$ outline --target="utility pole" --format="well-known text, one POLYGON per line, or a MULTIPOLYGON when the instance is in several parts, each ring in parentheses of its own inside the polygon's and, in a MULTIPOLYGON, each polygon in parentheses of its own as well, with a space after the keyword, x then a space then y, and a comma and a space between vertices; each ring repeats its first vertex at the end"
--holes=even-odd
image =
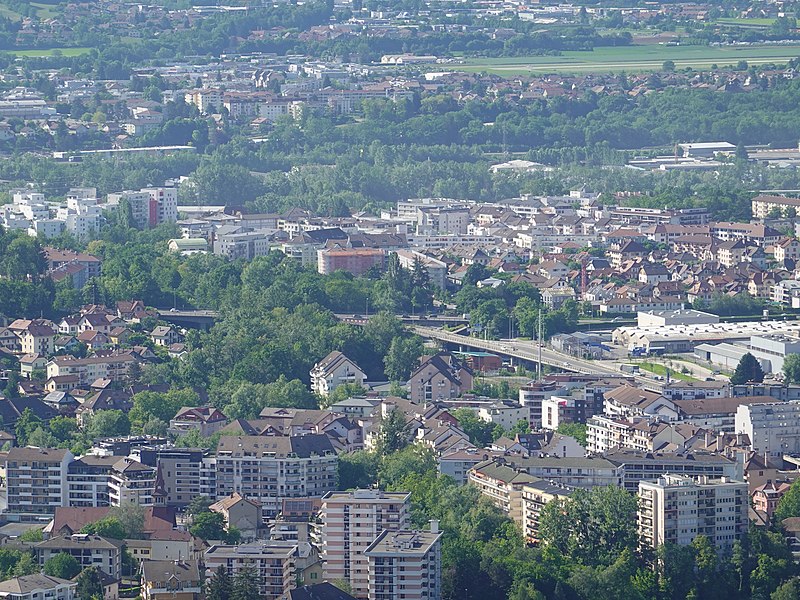
POLYGON ((538 334, 537 338, 538 342, 538 353, 537 376, 537 381, 541 381, 542 377, 542 313, 540 308, 538 315, 538 334))

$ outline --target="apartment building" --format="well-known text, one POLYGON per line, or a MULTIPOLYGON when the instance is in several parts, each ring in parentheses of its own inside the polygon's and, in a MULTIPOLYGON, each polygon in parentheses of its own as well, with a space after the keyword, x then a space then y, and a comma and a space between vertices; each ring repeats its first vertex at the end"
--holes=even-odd
POLYGON ((735 433, 749 436, 752 451, 762 455, 767 454, 774 457, 800 452, 800 401, 783 402, 739 405, 735 417, 735 433))
POLYGON ((747 533, 749 524, 748 515, 749 497, 746 483, 726 478, 713 479, 703 476, 695 478, 672 474, 662 476, 654 481, 642 481, 639 485, 639 506, 637 514, 640 543, 643 548, 655 549, 666 543, 688 546, 699 535, 705 535, 720 554, 728 554, 732 549, 734 542, 743 538, 747 533))
POLYGON ((369 590, 369 561, 364 553, 373 541, 386 529, 402 530, 410 525, 410 494, 383 492, 379 490, 356 490, 345 492, 331 492, 322 497, 320 533, 324 576, 330 581, 339 580, 349 581, 354 596, 361 598, 367 597, 369 590))
POLYGON ((385 264, 386 252, 380 248, 344 248, 338 247, 321 249, 317 251, 318 264, 317 269, 320 274, 328 275, 340 270, 356 275, 362 275, 374 268, 382 270, 385 264))
POLYGON ((539 480, 524 471, 518 470, 509 465, 490 460, 474 466, 469 472, 469 483, 477 487, 480 492, 518 524, 522 524, 522 491, 525 486, 539 480))
POLYGON ((109 495, 109 483, 113 467, 119 460, 119 456, 103 456, 88 454, 70 461, 67 472, 68 507, 101 507, 110 506, 109 495))
POLYGON ((439 600, 441 596, 441 534, 438 529, 438 525, 434 520, 429 531, 386 530, 364 551, 369 567, 368 600, 393 600, 399 598, 407 600, 439 600))
POLYGON ((90 384, 98 379, 107 379, 113 382, 123 382, 127 378, 129 370, 132 364, 139 360, 129 352, 121 352, 98 356, 93 356, 79 359, 68 355, 54 357, 47 365, 47 378, 68 375, 74 375, 78 377, 80 385, 85 386, 90 384))
POLYGON ((545 506, 555 500, 569 498, 573 492, 572 488, 542 480, 537 480, 523 486, 521 491, 522 511, 522 533, 528 543, 537 545, 540 541, 539 522, 541 513, 545 506))
POLYGON ((47 356, 53 353, 53 344, 55 336, 55 332, 50 322, 43 319, 28 320, 24 319, 18 319, 11 323, 8 328, 19 338, 19 346, 21 354, 38 354, 42 356, 47 356))
POLYGON ((491 462, 507 465, 520 473, 526 473, 533 477, 543 479, 571 487, 591 488, 609 486, 621 486, 623 479, 623 473, 622 469, 605 458, 595 457, 563 457, 543 455, 537 456, 519 456, 489 459, 476 465, 472 471, 485 470, 491 462))
POLYGON ((333 351, 313 366, 310 372, 312 391, 326 397, 339 385, 350 384, 362 386, 366 380, 366 375, 358 365, 341 352, 333 351))
POLYGON ((722 397, 687 400, 674 400, 674 404, 679 409, 682 421, 717 432, 726 433, 735 433, 736 428, 735 419, 739 406, 746 404, 758 404, 775 403, 775 398, 768 396, 741 396, 729 398, 722 397))
POLYGON ((9 579, 0 583, 0 598, 11 600, 74 600, 77 583, 67 580, 42 574, 34 574, 9 579))
POLYGON ((216 454, 216 498, 221 499, 235 492, 261 503, 264 517, 274 516, 280 509, 281 502, 284 498, 319 497, 335 489, 338 459, 328 436, 324 434, 309 434, 301 436, 222 436, 216 454))
POLYGON ((154 448, 150 447, 140 449, 136 455, 141 463, 153 469, 159 469, 160 485, 160 490, 164 495, 164 502, 166 506, 171 506, 180 508, 188 505, 195 496, 206 496, 212 498, 216 496, 216 459, 203 450, 186 448, 174 448, 163 446, 154 448))
POLYGON ((622 485, 628 492, 637 493, 639 482, 655 479, 667 473, 692 477, 705 476, 716 479, 723 477, 734 478, 742 478, 742 473, 736 461, 721 454, 696 451, 668 452, 650 452, 627 449, 615 449, 603 455, 605 459, 619 468, 623 479, 622 485))
POLYGON ((785 215, 790 208, 800 211, 800 198, 791 198, 782 196, 768 195, 759 195, 752 199, 751 204, 753 219, 764 219, 768 217, 772 211, 776 211, 779 215, 785 215))
POLYGON ((230 545, 216 544, 207 549, 204 555, 204 562, 207 572, 213 572, 220 566, 224 566, 230 576, 235 577, 243 568, 253 568, 259 575, 259 595, 266 600, 277 600, 284 597, 295 587, 298 555, 299 551, 297 543, 271 540, 238 545, 230 545))
POLYGON ((125 191, 108 195, 108 205, 117 206, 119 210, 128 210, 133 225, 141 229, 153 228, 162 223, 173 223, 177 221, 177 188, 165 187, 155 187, 151 188, 144 188, 138 191, 125 191))
POLYGON ((82 568, 96 567, 115 580, 119 580, 121 576, 123 542, 95 535, 83 534, 72 534, 72 535, 53 537, 38 543, 34 547, 39 564, 43 566, 49 559, 61 553, 65 553, 74 557, 82 568))
POLYGON ((119 459, 113 466, 108 484, 109 492, 109 502, 111 506, 137 505, 142 506, 153 506, 156 501, 153 495, 156 491, 157 469, 143 464, 129 457, 119 459))
POLYGON ((22 521, 48 520, 55 513, 55 509, 66 504, 68 496, 67 481, 68 466, 74 457, 67 449, 47 449, 31 447, 15 447, 8 451, 5 461, 5 468, 7 495, 7 516, 9 520, 22 521))

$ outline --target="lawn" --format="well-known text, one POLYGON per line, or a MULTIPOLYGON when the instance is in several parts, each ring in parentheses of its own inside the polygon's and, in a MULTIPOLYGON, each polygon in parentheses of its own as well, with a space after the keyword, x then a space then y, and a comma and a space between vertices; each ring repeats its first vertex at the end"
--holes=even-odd
POLYGON ((734 65, 743 60, 751 64, 784 63, 800 55, 800 46, 751 45, 747 46, 727 46, 721 47, 699 46, 633 45, 620 47, 603 47, 590 51, 570 51, 558 56, 536 56, 497 58, 466 59, 458 68, 468 71, 480 72, 485 71, 506 76, 536 73, 563 73, 660 71, 665 60, 672 60, 678 70, 685 67, 707 68, 715 64, 719 66, 734 65))
MULTIPOLYGON (((637 363, 641 370, 647 371, 656 375, 660 375, 666 378, 667 372, 667 367, 659 363, 655 363, 646 361, 637 363)), ((694 381, 699 381, 698 379, 680 372, 674 369, 669 369, 670 379, 693 382, 694 381)))
POLYGON ((43 49, 21 50, 8 50, 9 53, 22 57, 42 57, 53 56, 56 51, 60 52, 62 56, 68 57, 79 56, 87 53, 92 49, 84 47, 78 47, 76 48, 65 48, 43 49))

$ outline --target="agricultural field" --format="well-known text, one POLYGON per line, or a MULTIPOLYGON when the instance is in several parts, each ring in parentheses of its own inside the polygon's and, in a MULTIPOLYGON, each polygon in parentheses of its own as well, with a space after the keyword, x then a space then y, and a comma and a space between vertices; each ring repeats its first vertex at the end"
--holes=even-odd
POLYGON ((564 52, 561 56, 539 56, 475 59, 466 59, 460 68, 467 71, 495 73, 499 75, 510 76, 539 73, 636 72, 661 70, 664 61, 673 60, 676 69, 690 68, 708 68, 715 64, 719 66, 734 65, 743 60, 752 65, 783 63, 800 56, 800 45, 749 45, 716 47, 700 46, 633 45, 621 47, 604 47, 589 51, 564 52))
POLYGON ((91 48, 81 47, 74 48, 64 48, 42 49, 20 50, 7 50, 6 52, 22 57, 46 57, 55 55, 59 52, 61 56, 69 57, 82 55, 90 52, 91 48))

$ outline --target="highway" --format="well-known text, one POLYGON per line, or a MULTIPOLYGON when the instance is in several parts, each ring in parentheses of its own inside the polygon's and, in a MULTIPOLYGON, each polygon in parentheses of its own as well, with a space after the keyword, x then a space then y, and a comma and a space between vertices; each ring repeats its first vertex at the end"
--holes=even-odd
MULTIPOLYGON (((459 335, 438 329, 428 327, 416 326, 413 330, 422 337, 459 345, 536 363, 539 359, 539 350, 536 342, 519 340, 505 341, 484 340, 479 338, 459 335)), ((615 364, 599 361, 580 359, 543 346, 541 353, 541 359, 542 363, 562 370, 585 374, 598 375, 631 376, 621 372, 615 364)), ((640 376, 634 376, 636 382, 641 385, 646 385, 650 389, 660 387, 660 383, 651 378, 640 376)))

